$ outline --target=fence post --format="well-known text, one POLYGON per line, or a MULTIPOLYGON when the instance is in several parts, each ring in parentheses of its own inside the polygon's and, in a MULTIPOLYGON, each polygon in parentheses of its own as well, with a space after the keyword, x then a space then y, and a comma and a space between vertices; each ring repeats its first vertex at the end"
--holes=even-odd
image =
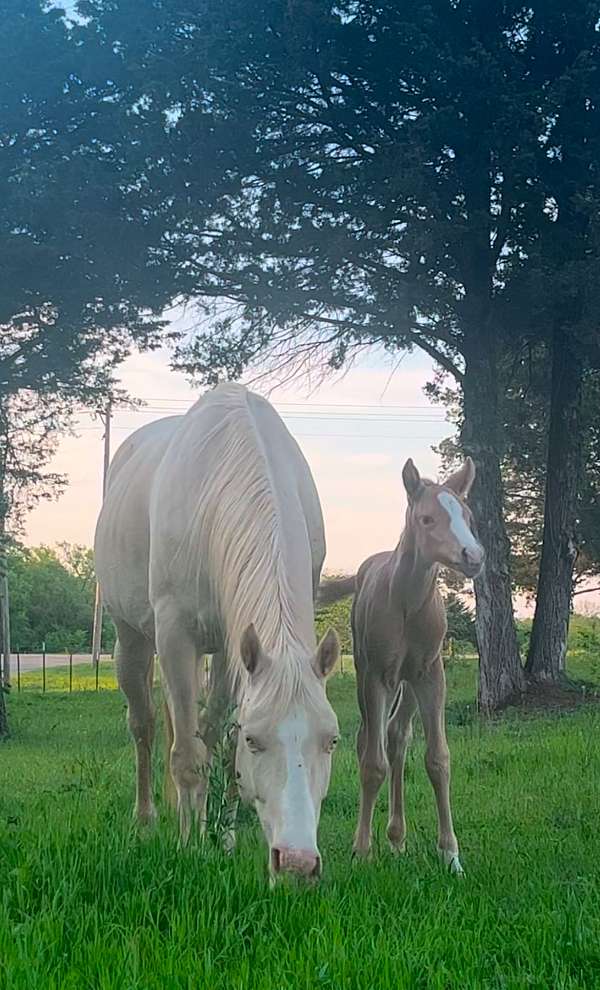
POLYGON ((72 685, 73 663, 73 655, 71 652, 69 655, 69 693, 72 693, 72 685))
POLYGON ((18 650, 16 655, 17 659, 17 689, 19 693, 21 690, 21 680, 20 673, 21 675, 20 666, 20 653, 18 650))
POLYGON ((43 694, 46 690, 46 644, 43 640, 42 647, 42 662, 43 684, 43 694))
POLYGON ((344 669, 343 652, 340 652, 340 671, 343 676, 344 673, 344 669))
POLYGON ((96 661, 95 666, 95 687, 96 693, 99 689, 99 675, 100 659, 100 655, 98 655, 97 663, 96 661))

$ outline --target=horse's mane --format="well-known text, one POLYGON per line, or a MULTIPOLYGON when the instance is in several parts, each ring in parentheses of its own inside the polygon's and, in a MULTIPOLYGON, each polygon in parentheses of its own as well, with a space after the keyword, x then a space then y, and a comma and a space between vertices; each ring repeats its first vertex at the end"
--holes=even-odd
MULTIPOLYGON (((272 688, 281 704, 290 699, 300 689, 307 660, 315 651, 310 546, 306 537, 306 571, 298 575, 290 573, 280 505, 260 433, 249 402, 250 394, 241 385, 221 385, 190 410, 189 417, 206 402, 223 412, 213 429, 189 431, 190 457, 203 468, 195 481, 195 510, 172 566, 183 567, 189 580, 198 581, 201 573, 209 575, 212 603, 221 619, 229 674, 236 693, 244 672, 240 652, 241 637, 249 624, 254 624, 263 648, 275 661, 272 688)), ((293 507, 286 505, 286 523, 293 526, 293 507)))

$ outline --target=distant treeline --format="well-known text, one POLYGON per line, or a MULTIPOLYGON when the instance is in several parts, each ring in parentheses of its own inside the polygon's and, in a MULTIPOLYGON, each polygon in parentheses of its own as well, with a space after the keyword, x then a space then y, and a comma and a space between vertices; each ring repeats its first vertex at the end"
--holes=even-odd
MULTIPOLYGON (((91 652, 91 644, 95 590, 93 551, 85 547, 62 544, 58 548, 40 547, 31 548, 15 545, 9 550, 9 585, 11 608, 12 649, 16 652, 41 652, 44 642, 47 653, 91 652)), ((105 651, 112 651, 115 637, 114 628, 109 618, 104 616, 102 646, 105 651)))
MULTIPOLYGON (((93 552, 90 548, 62 543, 57 549, 43 546, 31 548, 15 544, 9 551, 9 575, 13 650, 25 653, 42 651, 44 642, 47 653, 91 652, 95 584, 93 552)), ((477 648, 473 613, 454 592, 448 592, 446 599, 448 618, 448 637, 457 653, 471 652, 477 648)), ((350 621, 351 597, 318 610, 316 622, 319 637, 332 625, 339 634, 343 652, 352 653, 350 621)), ((577 616, 571 625, 570 648, 598 651, 600 660, 600 619, 577 616)), ((114 646, 115 632, 109 617, 104 615, 102 645, 104 651, 111 652, 114 646)), ((531 625, 530 619, 517 624, 522 647, 526 647, 531 625)))

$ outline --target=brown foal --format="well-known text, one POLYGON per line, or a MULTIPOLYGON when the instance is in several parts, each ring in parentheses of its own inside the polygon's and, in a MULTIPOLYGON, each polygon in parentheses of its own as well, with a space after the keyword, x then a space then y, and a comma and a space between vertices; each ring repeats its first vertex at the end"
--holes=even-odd
MULTIPOLYGON (((465 502, 475 476, 474 462, 468 458, 461 469, 440 485, 421 478, 411 459, 402 470, 408 501, 405 529, 395 550, 374 555, 364 562, 356 575, 352 622, 358 698, 361 716, 357 742, 361 789, 359 818, 354 841, 354 853, 366 857, 371 847, 373 810, 384 779, 389 775, 389 808, 388 837, 393 849, 404 852, 406 832, 404 804, 404 767, 415 712, 419 708, 426 740, 425 765, 435 794, 439 825, 438 848, 441 859, 456 874, 462 873, 449 796, 450 764, 445 728, 445 675, 440 653, 447 627, 445 608, 437 584, 439 566, 450 567, 471 578, 479 574, 485 554, 475 535, 472 516, 465 502)), ((324 585, 322 598, 331 601, 351 591, 347 580, 324 585)))

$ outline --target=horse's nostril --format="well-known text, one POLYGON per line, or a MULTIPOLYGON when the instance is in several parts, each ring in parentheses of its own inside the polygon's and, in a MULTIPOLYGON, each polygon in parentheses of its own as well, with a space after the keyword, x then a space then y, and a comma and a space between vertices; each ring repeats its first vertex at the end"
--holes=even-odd
POLYGON ((284 847, 272 847, 270 853, 271 871, 272 875, 294 874, 308 878, 319 878, 321 871, 321 861, 319 855, 311 851, 292 848, 283 846, 284 847))

